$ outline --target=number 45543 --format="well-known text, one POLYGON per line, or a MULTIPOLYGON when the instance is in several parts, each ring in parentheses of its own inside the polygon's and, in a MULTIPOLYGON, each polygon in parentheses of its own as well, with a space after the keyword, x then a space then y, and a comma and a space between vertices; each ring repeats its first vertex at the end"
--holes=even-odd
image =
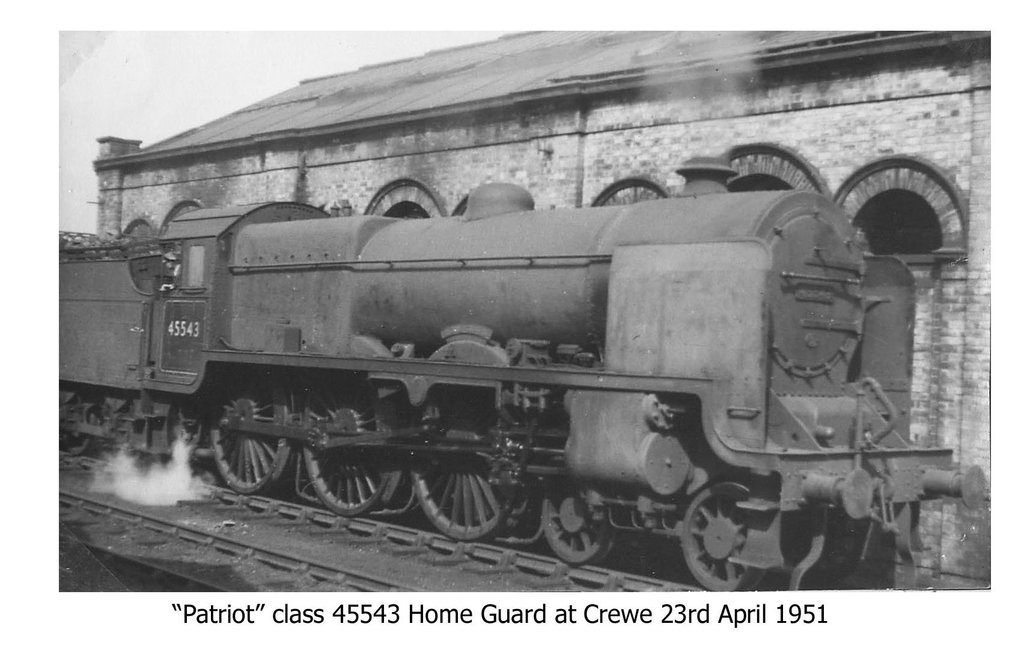
POLYGON ((168 324, 167 333, 173 337, 188 337, 199 338, 200 334, 200 321, 177 320, 173 320, 168 324))

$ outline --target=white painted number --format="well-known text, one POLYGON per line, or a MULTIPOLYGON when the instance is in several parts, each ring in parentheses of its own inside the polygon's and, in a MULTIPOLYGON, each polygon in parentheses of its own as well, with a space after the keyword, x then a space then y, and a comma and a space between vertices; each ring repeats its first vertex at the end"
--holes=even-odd
POLYGON ((183 337, 200 338, 200 321, 172 320, 168 325, 167 331, 169 336, 176 337, 183 337))

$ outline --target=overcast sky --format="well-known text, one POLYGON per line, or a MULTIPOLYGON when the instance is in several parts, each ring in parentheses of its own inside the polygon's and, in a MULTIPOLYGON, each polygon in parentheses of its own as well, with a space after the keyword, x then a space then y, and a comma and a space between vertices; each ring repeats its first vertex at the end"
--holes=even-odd
POLYGON ((97 185, 92 163, 98 151, 97 138, 109 135, 142 141, 144 147, 234 111, 293 86, 303 79, 353 70, 361 66, 420 55, 434 49, 494 39, 502 32, 416 32, 394 33, 370 32, 331 33, 179 32, 61 32, 60 37, 60 230, 95 232, 96 222, 97 185))

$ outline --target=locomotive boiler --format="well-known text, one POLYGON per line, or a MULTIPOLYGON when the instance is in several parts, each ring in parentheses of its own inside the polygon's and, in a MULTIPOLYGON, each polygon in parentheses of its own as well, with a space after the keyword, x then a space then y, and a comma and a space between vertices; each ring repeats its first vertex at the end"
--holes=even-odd
POLYGON ((573 564, 600 561, 620 531, 675 537, 691 574, 707 589, 752 588, 767 571, 786 572, 795 588, 812 567, 855 558, 870 523, 894 535, 899 558, 912 570, 921 500, 950 495, 977 506, 987 489, 981 469, 956 466, 950 450, 908 442, 914 299, 913 277, 897 258, 868 255, 860 232, 828 199, 806 191, 727 193, 728 166, 714 159, 695 159, 680 171, 688 180, 682 197, 619 207, 535 212, 529 192, 511 185, 485 184, 470 195, 465 216, 439 219, 335 218, 296 203, 189 212, 171 223, 157 241, 61 251, 61 427, 68 437, 110 439, 159 450, 176 431, 210 447, 223 479, 239 492, 255 492, 288 483, 344 516, 417 506, 440 531, 461 540, 542 534, 557 555, 573 564))

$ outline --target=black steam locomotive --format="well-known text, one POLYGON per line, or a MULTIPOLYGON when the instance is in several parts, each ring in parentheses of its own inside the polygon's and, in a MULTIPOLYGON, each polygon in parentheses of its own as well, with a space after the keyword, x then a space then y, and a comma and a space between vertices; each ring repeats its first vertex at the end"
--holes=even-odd
POLYGON ((444 534, 463 540, 541 532, 556 554, 571 564, 599 561, 623 529, 678 538, 688 569, 706 589, 752 588, 767 571, 789 572, 792 587, 822 558, 860 552, 848 542, 870 522, 894 534, 899 555, 910 561, 918 543, 919 501, 950 495, 978 505, 988 485, 980 468, 958 469, 949 450, 908 444, 914 301, 913 277, 897 258, 866 255, 862 236, 829 200, 807 191, 727 193, 728 165, 697 158, 680 171, 688 180, 683 196, 620 207, 534 212, 532 196, 517 186, 490 183, 471 193, 465 215, 446 219, 332 218, 312 207, 294 203, 189 212, 172 222, 158 239, 101 244, 72 241, 60 252, 61 432, 68 441, 102 440, 160 452, 180 434, 210 450, 227 485, 249 494, 288 484, 344 516, 417 505, 444 534))

